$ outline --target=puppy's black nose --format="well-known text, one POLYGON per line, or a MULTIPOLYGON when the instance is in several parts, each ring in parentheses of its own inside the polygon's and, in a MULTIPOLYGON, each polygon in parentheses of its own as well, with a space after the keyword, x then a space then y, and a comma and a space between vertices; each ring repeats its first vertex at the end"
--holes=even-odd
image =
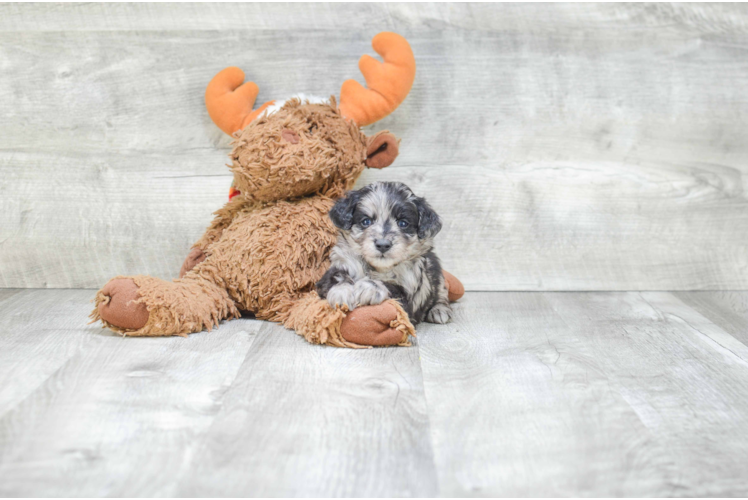
POLYGON ((392 243, 388 240, 384 239, 378 239, 376 240, 375 241, 375 245, 376 249, 382 253, 388 252, 387 251, 392 247, 392 243))

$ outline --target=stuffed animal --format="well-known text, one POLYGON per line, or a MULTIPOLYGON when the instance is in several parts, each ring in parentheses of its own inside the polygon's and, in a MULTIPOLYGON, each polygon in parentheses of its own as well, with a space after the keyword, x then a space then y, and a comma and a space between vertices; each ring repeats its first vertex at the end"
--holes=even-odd
MULTIPOLYGON (((367 138, 359 129, 390 114, 406 98, 415 77, 415 61, 408 41, 395 33, 381 33, 372 40, 373 49, 383 57, 383 64, 365 54, 358 63, 369 88, 349 79, 341 87, 339 107, 333 96, 329 100, 293 98, 281 103, 270 101, 252 110, 259 88, 252 82, 243 83, 244 73, 233 66, 218 73, 208 85, 205 95, 208 113, 217 126, 236 139, 230 157, 234 180, 229 202, 215 213, 215 219, 187 256, 178 279, 170 282, 143 275, 113 278, 97 293, 91 318, 122 334, 136 336, 185 335, 214 327, 222 320, 239 317, 242 312, 252 313, 259 319, 280 322, 313 343, 345 347, 407 345, 414 328, 400 305, 392 300, 350 311, 332 307, 318 296, 313 287, 329 267, 329 251, 335 245, 337 231, 327 216, 335 200, 351 188, 365 167, 382 168, 389 166, 398 154, 399 141, 386 130, 367 138)), ((458 280, 446 272, 451 301, 465 293, 458 280)))

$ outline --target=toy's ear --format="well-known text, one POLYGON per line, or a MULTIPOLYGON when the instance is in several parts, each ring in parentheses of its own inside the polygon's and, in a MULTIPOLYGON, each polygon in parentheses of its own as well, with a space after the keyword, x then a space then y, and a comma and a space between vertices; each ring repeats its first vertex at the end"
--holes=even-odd
POLYGON ((365 163, 367 167, 382 169, 392 164, 398 155, 399 151, 399 140, 392 134, 388 131, 381 131, 368 140, 367 155, 365 163))
POLYGON ((417 197, 415 200, 415 204, 418 210, 419 215, 418 232, 419 239, 432 238, 441 230, 442 226, 440 218, 438 215, 423 198, 417 197))
POLYGON ((360 191, 350 191, 342 198, 338 199, 329 213, 330 218, 334 225, 340 229, 346 230, 350 230, 353 224, 353 214, 357 204, 361 197, 360 191))

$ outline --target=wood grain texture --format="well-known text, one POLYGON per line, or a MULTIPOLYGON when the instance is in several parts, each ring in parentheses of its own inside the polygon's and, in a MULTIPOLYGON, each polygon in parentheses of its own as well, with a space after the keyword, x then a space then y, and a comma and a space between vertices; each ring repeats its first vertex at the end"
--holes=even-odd
POLYGON ((445 265, 462 279, 469 290, 643 290, 746 289, 748 285, 748 232, 734 230, 747 224, 748 144, 742 139, 748 124, 748 66, 743 55, 748 44, 748 7, 738 4, 368 5, 161 5, 155 4, 83 5, 4 4, 0 6, 0 101, 6 103, 0 125, 0 211, 0 287, 98 287, 113 275, 139 273, 174 278, 189 246, 225 199, 230 179, 225 164, 229 141, 209 120, 202 101, 205 85, 222 66, 239 65, 260 87, 259 101, 284 97, 299 91, 322 95, 336 94, 345 78, 359 78, 355 60, 369 51, 369 38, 382 29, 398 30, 410 40, 418 61, 418 75, 409 98, 394 114, 367 130, 390 129, 403 139, 399 161, 383 172, 367 172, 361 183, 379 179, 404 180, 435 204, 447 223, 438 243, 445 265))
POLYGON ((180 482, 177 496, 259 496, 368 497, 433 496, 437 495, 437 483, 417 348, 384 348, 368 350, 352 350, 309 346, 304 340, 278 325, 268 324, 260 332, 251 353, 224 399, 221 411, 196 454, 201 458, 180 482))
POLYGON ((748 283, 748 232, 735 229, 748 226, 748 201, 744 196, 741 175, 707 165, 640 165, 594 162, 541 162, 501 167, 441 166, 430 171, 430 167, 403 167, 386 171, 367 172, 361 184, 371 180, 394 180, 407 183, 419 195, 423 193, 444 221, 443 231, 436 238, 437 252, 447 270, 460 277, 468 290, 577 290, 600 289, 618 290, 744 288, 748 283))
POLYGON ((417 348, 393 348, 362 351, 313 346, 279 325, 244 319, 225 323, 217 330, 180 338, 123 338, 84 322, 91 290, 27 290, 2 297, 0 309, 0 496, 288 496, 436 496, 437 486, 417 348))
POLYGON ((732 335, 743 344, 748 345, 748 292, 742 291, 716 291, 712 292, 677 292, 673 294, 679 299, 725 331, 732 335))
POLYGON ((615 376, 619 390, 658 443, 669 455, 669 486, 673 495, 706 496, 747 496, 748 480, 741 472, 748 443, 748 436, 739 430, 748 425, 748 414, 744 406, 748 396, 748 348, 669 293, 661 292, 644 292, 639 294, 642 311, 622 306, 615 294, 602 301, 594 295, 572 306, 573 295, 560 294, 551 296, 555 308, 563 310, 568 322, 578 328, 589 328, 598 338, 603 332, 601 317, 608 317, 620 327, 605 337, 611 339, 611 345, 597 350, 597 355, 605 362, 604 369, 615 376), (648 305, 653 322, 642 319, 648 305))
POLYGON ((86 311, 90 312, 92 293, 86 290, 66 291, 13 290, 8 288, 0 293, 0 328, 2 332, 0 354, 0 419, 35 391, 74 356, 97 341, 97 337, 85 331, 86 311))
MULTIPOLYGON (((437 250, 445 266, 471 290, 534 289, 664 289, 676 283, 683 288, 739 288, 745 285, 748 251, 741 252, 748 235, 733 228, 748 227, 748 204, 741 197, 740 177, 709 166, 683 166, 658 169, 619 164, 534 163, 503 168, 457 166, 431 167, 402 167, 365 172, 358 185, 379 180, 404 181, 419 194, 425 194, 444 221, 444 229, 437 237, 437 250)), ((174 279, 186 253, 211 220, 212 212, 223 204, 231 179, 218 157, 210 169, 211 152, 166 156, 154 154, 112 158, 17 155, 3 165, 23 189, 3 199, 5 243, 0 246, 0 286, 66 287, 72 284, 96 289, 113 275, 146 273, 174 279), (52 161, 60 167, 49 172, 46 180, 54 185, 68 185, 51 196, 39 196, 35 187, 40 168, 52 161)))
POLYGON ((235 377, 262 321, 235 320, 214 332, 182 338, 123 338, 96 326, 86 326, 85 318, 92 292, 88 290, 28 290, 0 303, 0 496, 159 496, 172 494, 175 477, 193 461, 199 435, 205 431, 221 406, 221 398, 235 377))
POLYGON ((748 484, 742 471, 748 439, 740 429, 746 425, 745 401, 748 394, 748 348, 668 293, 468 293, 453 325, 421 328, 419 345, 441 495, 450 496, 740 496, 748 493, 748 484))
POLYGON ((64 287, 76 282, 80 287, 97 288, 116 274, 150 274, 166 278, 176 278, 180 267, 191 246, 200 236, 212 219, 212 212, 223 206, 231 180, 220 154, 214 159, 212 153, 187 152, 178 155, 144 154, 107 156, 46 154, 41 156, 18 154, 8 161, 0 160, 0 165, 11 169, 15 191, 6 183, 8 196, 0 200, 4 216, 0 224, 0 286, 19 284, 28 287, 64 287), (52 186, 61 186, 48 196, 38 191, 38 174, 54 163, 45 180, 52 186), (203 168, 213 162, 213 167, 203 168))
POLYGON ((655 26, 669 30, 696 30, 703 32, 748 31, 748 25, 745 20, 746 6, 738 4, 596 4, 587 6, 570 4, 550 4, 524 5, 520 3, 507 3, 502 5, 439 3, 405 3, 331 4, 313 5, 277 2, 271 5, 249 4, 232 5, 205 3, 183 4, 119 4, 110 7, 87 3, 39 4, 23 7, 16 4, 0 5, 0 31, 59 31, 172 30, 265 29, 321 29, 337 31, 346 26, 387 30, 399 30, 419 27, 439 29, 456 28, 479 30, 553 31, 588 28, 606 29, 634 26, 655 26))
MULTIPOLYGON (((183 338, 123 338, 84 323, 91 290, 0 290, 0 496, 731 496, 748 495, 745 461, 748 389, 748 347, 677 296, 667 292, 619 293, 470 292, 457 304, 454 324, 420 326, 415 347, 355 350, 313 346, 278 325, 244 319, 223 323, 219 329, 183 338)), ((744 297, 713 294, 708 311, 740 310, 744 297)))

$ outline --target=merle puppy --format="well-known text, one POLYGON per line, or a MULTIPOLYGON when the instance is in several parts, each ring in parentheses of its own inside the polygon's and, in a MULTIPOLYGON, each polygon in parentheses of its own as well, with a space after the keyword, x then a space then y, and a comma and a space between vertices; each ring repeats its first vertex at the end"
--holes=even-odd
POLYGON ((417 197, 405 184, 393 182, 378 182, 348 193, 336 202, 329 215, 339 232, 337 243, 331 253, 331 267, 316 285, 319 296, 333 305, 345 305, 351 310, 362 305, 376 305, 389 298, 399 301, 413 324, 423 321, 444 324, 451 320, 452 312, 439 260, 433 251, 433 238, 441 229, 440 218, 423 198, 417 197))

